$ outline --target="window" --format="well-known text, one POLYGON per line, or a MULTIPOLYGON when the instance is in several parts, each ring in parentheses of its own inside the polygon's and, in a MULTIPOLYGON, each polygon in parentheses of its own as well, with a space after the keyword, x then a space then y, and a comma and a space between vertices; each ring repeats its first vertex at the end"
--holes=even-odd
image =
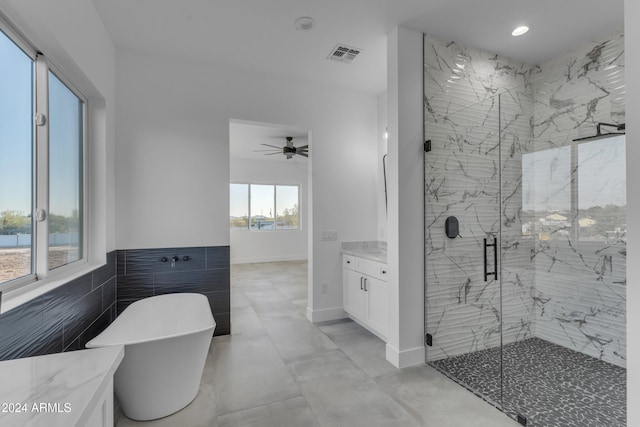
POLYGON ((247 229, 256 231, 269 230, 300 230, 299 203, 299 189, 298 185, 249 184, 231 183, 230 188, 230 226, 231 230, 247 229))
POLYGON ((83 102, 56 77, 53 73, 49 72, 49 227, 49 251, 48 264, 51 269, 82 259, 82 214, 83 210, 82 197, 83 153, 83 102))
POLYGON ((626 189, 625 166, 625 136, 618 136, 597 140, 580 142, 565 146, 526 154, 522 156, 523 184, 523 217, 527 219, 523 225, 523 235, 535 235, 541 240, 597 241, 612 244, 626 242, 626 189))
POLYGON ((230 229, 247 229, 249 224, 248 220, 249 216, 249 186, 246 184, 230 184, 230 229))
POLYGON ((0 283, 32 274, 33 268, 32 216, 33 184, 33 82, 34 60, 14 44, 4 33, 0 32, 0 123, 0 199, 0 283))
POLYGON ((250 187, 250 200, 249 204, 250 212, 250 230, 271 230, 275 229, 274 212, 274 186, 270 185, 256 185, 252 184, 250 187))
POLYGON ((84 180, 85 100, 53 70, 43 56, 39 55, 0 24, 0 93, 0 215, 0 290, 6 290, 47 276, 50 271, 84 259, 85 238, 84 225, 84 180))

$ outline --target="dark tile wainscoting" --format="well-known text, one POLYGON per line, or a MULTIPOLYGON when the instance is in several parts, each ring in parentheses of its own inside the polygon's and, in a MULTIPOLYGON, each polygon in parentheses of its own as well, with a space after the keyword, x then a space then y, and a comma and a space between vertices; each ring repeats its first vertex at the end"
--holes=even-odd
POLYGON ((117 315, 121 313, 131 303, 150 296, 182 292, 192 292, 204 294, 208 298, 216 324, 214 336, 230 334, 230 273, 229 246, 217 246, 215 247, 199 247, 121 250, 117 250, 117 315), (175 264, 170 260, 177 257, 175 264))
POLYGON ((92 272, 82 276, 0 316, 0 360, 5 360, 82 349, 87 342, 102 331, 116 318, 116 250, 107 254, 107 264, 92 272))

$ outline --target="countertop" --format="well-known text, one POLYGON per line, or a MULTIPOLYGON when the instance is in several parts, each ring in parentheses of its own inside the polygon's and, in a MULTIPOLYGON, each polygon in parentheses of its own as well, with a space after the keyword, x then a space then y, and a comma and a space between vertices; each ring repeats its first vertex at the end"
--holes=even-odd
POLYGON ((368 259, 386 264, 387 262, 387 251, 386 242, 380 241, 360 241, 356 242, 342 242, 341 253, 368 259))
POLYGON ((124 346, 111 346, 102 348, 69 352, 5 361, 0 362, 0 425, 4 427, 14 426, 19 427, 34 426, 59 427, 84 426, 106 389, 124 355, 124 346))

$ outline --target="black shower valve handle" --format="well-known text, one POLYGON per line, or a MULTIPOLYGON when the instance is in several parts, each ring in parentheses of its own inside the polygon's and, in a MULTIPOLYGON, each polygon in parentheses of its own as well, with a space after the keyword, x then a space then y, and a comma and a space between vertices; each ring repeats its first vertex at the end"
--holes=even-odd
POLYGON ((191 258, 188 256, 183 256, 182 260, 185 261, 185 262, 190 260, 191 258))
POLYGON ((164 263, 168 261, 168 258, 167 257, 163 257, 159 260, 164 263))

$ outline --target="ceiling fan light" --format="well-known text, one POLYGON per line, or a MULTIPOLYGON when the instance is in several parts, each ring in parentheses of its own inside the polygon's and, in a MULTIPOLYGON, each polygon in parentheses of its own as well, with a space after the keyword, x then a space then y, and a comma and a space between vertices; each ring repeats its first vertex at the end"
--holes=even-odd
POLYGON ((293 142, 294 137, 289 136, 285 137, 286 142, 284 146, 277 146, 269 144, 261 143, 262 146, 268 147, 268 149, 258 150, 254 150, 254 152, 267 151, 264 155, 284 154, 286 157, 286 159, 291 159, 294 155, 298 155, 302 157, 308 157, 308 149, 309 145, 303 145, 296 147, 293 142))

